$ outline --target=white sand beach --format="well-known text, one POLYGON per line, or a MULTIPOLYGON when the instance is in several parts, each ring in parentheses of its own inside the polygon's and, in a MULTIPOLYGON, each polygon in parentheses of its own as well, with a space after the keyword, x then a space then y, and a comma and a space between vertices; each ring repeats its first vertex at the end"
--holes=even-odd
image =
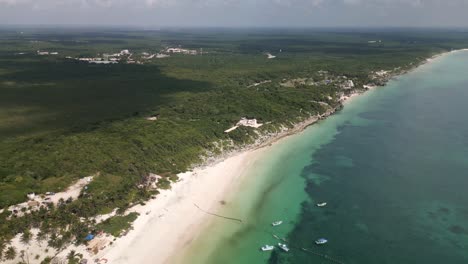
MULTIPOLYGON (((210 212, 215 213, 225 199, 241 185, 243 177, 257 159, 266 153, 271 145, 283 138, 301 131, 310 125, 325 117, 334 113, 335 109, 331 109, 321 117, 313 116, 290 129, 284 129, 278 132, 259 139, 257 143, 245 149, 234 152, 221 157, 207 165, 199 167, 189 172, 179 174, 179 181, 173 184, 170 190, 161 190, 155 199, 149 201, 144 205, 137 205, 129 209, 126 213, 137 212, 141 215, 134 221, 132 230, 122 237, 117 238, 104 234, 97 236, 94 240, 98 241, 99 252, 95 255, 88 251, 84 245, 77 246, 71 245, 59 252, 47 247, 47 243, 40 243, 34 240, 27 244, 21 243, 19 233, 11 243, 15 248, 24 250, 26 258, 32 263, 38 263, 34 257, 48 251, 47 255, 55 255, 56 260, 64 259, 71 250, 83 255, 83 259, 100 263, 130 264, 135 263, 142 264, 149 263, 154 264, 173 263, 175 258, 179 257, 191 243, 210 223, 214 216, 205 213, 210 212)), ((116 212, 106 215, 96 217, 96 219, 106 219, 116 212)), ((13 260, 4 263, 8 264, 18 263, 19 256, 13 260)), ((33 235, 37 233, 37 229, 32 231, 33 235)))
MULTIPOLYGON (((149 201, 145 206, 137 205, 128 212, 137 212, 141 214, 133 224, 133 230, 123 237, 119 238, 96 255, 90 256, 88 252, 80 250, 84 257, 90 259, 104 259, 110 263, 121 264, 125 263, 154 264, 173 263, 174 258, 180 257, 193 241, 210 223, 212 216, 196 207, 198 206, 205 211, 215 213, 229 194, 238 190, 242 182, 242 178, 258 158, 265 154, 271 145, 283 138, 297 133, 304 130, 308 126, 318 121, 319 117, 313 116, 298 124, 294 128, 281 131, 265 138, 250 148, 236 152, 227 158, 221 157, 219 162, 214 162, 209 166, 197 168, 190 172, 179 174, 180 181, 172 185, 171 190, 162 190, 156 199, 149 201)), ((334 113, 335 109, 330 109, 322 118, 334 113)))
MULTIPOLYGON (((200 210, 197 206, 206 211, 215 213, 229 194, 238 190, 242 182, 242 178, 258 158, 268 152, 270 146, 285 137, 296 134, 321 119, 313 115, 312 117, 298 124, 293 129, 287 129, 266 138, 250 148, 233 154, 226 158, 205 167, 201 167, 190 172, 179 174, 180 181, 172 185, 171 190, 162 190, 155 200, 149 201, 146 205, 133 207, 129 212, 137 212, 141 215, 133 224, 133 230, 123 237, 118 239, 111 245, 93 256, 83 251, 85 258, 94 259, 105 259, 110 263, 121 264, 125 263, 154 264, 174 263, 174 258, 178 258, 191 243, 210 223, 214 217, 200 210)), ((330 109, 322 118, 334 113, 336 109, 330 109)))
POLYGON ((175 251, 179 251, 188 246, 191 242, 203 229, 209 221, 210 216, 198 209, 195 204, 207 211, 215 212, 217 207, 222 206, 222 202, 228 192, 232 191, 240 182, 243 174, 260 154, 265 151, 264 148, 240 153, 212 166, 179 175, 181 180, 173 186, 171 190, 162 191, 155 200, 150 201, 144 206, 135 207, 133 211, 138 211, 141 215, 134 223, 134 229, 126 236, 117 240, 113 245, 98 254, 97 258, 105 258, 111 263, 168 263, 175 251))

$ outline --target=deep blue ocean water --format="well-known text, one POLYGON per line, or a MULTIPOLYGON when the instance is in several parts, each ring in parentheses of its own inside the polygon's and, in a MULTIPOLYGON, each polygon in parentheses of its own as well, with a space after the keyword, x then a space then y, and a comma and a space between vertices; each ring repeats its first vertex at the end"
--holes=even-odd
POLYGON ((353 100, 339 113, 272 147, 269 154, 255 162, 241 190, 233 196, 221 213, 242 217, 246 221, 241 224, 216 220, 193 245, 188 263, 297 263, 396 264, 437 264, 444 263, 457 264, 468 263, 468 52, 458 52, 443 56, 419 68, 353 100), (264 244, 275 245, 278 241, 273 234, 286 239, 292 250, 286 253, 276 249, 271 252, 261 252, 257 249, 264 244), (314 242, 319 237, 328 238, 329 244, 317 246, 314 242), (271 227, 270 223, 281 218, 285 223, 279 227, 271 227), (327 206, 322 208, 316 206, 316 202, 328 202, 327 206), (311 250, 305 253, 301 248, 311 250))

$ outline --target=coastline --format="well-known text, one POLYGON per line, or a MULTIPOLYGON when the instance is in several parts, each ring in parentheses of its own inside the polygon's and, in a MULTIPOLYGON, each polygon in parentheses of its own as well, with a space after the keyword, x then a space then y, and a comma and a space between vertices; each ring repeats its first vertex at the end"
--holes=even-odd
MULTIPOLYGON (((83 254, 84 258, 91 260, 104 258, 111 263, 173 263, 173 257, 187 249, 193 240, 202 233, 209 224, 210 217, 194 205, 197 204, 206 211, 215 212, 222 206, 222 201, 239 186, 248 170, 256 160, 267 152, 269 146, 289 136, 297 134, 310 126, 340 110, 341 106, 349 103, 357 96, 376 87, 365 90, 357 90, 344 97, 339 107, 329 109, 326 113, 320 116, 312 116, 305 120, 296 124, 290 129, 284 129, 277 133, 261 136, 254 144, 232 151, 225 153, 206 163, 198 166, 191 171, 179 174, 180 181, 173 184, 171 190, 162 190, 156 199, 150 200, 144 205, 136 205, 126 212, 137 212, 141 215, 133 224, 133 229, 126 235, 118 239, 95 255, 91 255, 86 251, 84 246, 77 247, 73 246, 62 251, 57 255, 62 258, 72 249, 83 254)), ((437 54, 410 68, 394 74, 389 79, 410 72, 418 67, 446 54, 461 51, 467 51, 468 49, 464 49, 437 54)))
POLYGON ((224 199, 238 189, 242 182, 246 173, 259 157, 266 154, 271 146, 290 136, 298 134, 308 127, 336 112, 339 108, 332 108, 323 115, 319 116, 313 116, 297 124, 293 128, 279 132, 272 136, 262 138, 255 143, 243 149, 233 151, 219 157, 210 164, 198 166, 192 171, 179 174, 180 181, 172 185, 172 189, 161 191, 156 200, 152 200, 143 206, 138 205, 127 212, 138 212, 141 216, 133 223, 133 230, 125 237, 118 239, 115 244, 99 252, 94 258, 105 258, 111 263, 159 263, 163 264, 172 263, 178 263, 182 258, 184 252, 191 244, 210 224, 214 218, 202 211, 217 212, 223 205, 224 199), (150 211, 149 216, 144 213, 150 211))
POLYGON ((205 231, 210 224, 212 217, 201 211, 194 205, 196 204, 205 210, 211 212, 217 212, 222 205, 222 201, 236 190, 244 178, 245 174, 256 160, 267 152, 270 146, 290 136, 296 135, 315 123, 332 115, 359 95, 377 87, 355 91, 340 99, 340 105, 334 108, 330 108, 324 115, 312 116, 294 125, 293 128, 260 137, 254 144, 222 154, 204 164, 198 165, 191 171, 179 174, 180 181, 172 185, 172 189, 162 191, 155 200, 151 200, 144 206, 137 206, 128 212, 140 212, 140 217, 133 223, 133 230, 126 236, 118 239, 113 245, 98 253, 94 258, 104 258, 113 263, 159 263, 163 264, 178 263, 183 260, 184 254, 194 240, 205 231), (152 210, 150 215, 144 215, 148 210, 152 210))
MULTIPOLYGON (((178 175, 188 180, 177 184, 169 195, 177 196, 177 192, 182 189, 178 184, 196 184, 202 188, 198 191, 206 195, 201 195, 196 190, 198 186, 191 186, 193 198, 203 196, 201 203, 206 211, 215 212, 223 205, 219 202, 231 193, 236 190, 242 180, 245 173, 256 159, 267 152, 269 146, 289 136, 297 134, 310 126, 340 110, 342 106, 348 104, 359 95, 371 90, 383 86, 377 86, 364 90, 354 91, 342 99, 341 106, 331 109, 321 116, 313 116, 297 124, 291 129, 279 132, 243 149, 222 155, 216 160, 210 164, 197 167, 192 173, 186 173, 178 175), (224 172, 224 176, 218 179, 216 175, 218 171, 224 172), (214 182, 213 188, 207 187, 214 182), (191 174, 196 177, 187 178, 191 174), (206 189, 210 189, 208 194, 206 189)), ((171 235, 170 242, 165 239, 145 235, 150 240, 144 242, 152 253, 132 263, 145 263, 144 259, 151 259, 151 263, 178 263, 185 250, 190 246, 191 242, 209 226, 211 216, 207 215, 196 208, 193 204, 189 202, 191 194, 186 192, 183 200, 179 201, 187 211, 181 213, 185 220, 180 219, 170 227, 171 231, 163 230, 164 223, 159 224, 161 231, 171 235)), ((460 51, 468 51, 468 49, 463 49, 437 54, 410 68, 396 73, 390 76, 389 80, 412 71, 423 65, 447 54, 460 51)), ((129 251, 124 253, 118 249, 114 250, 110 249, 107 256, 112 263, 126 263, 121 261, 123 255, 130 255, 129 251)), ((166 234, 159 233, 159 237, 166 237, 166 234)), ((144 253, 137 250, 131 254, 144 253)), ((158 229, 155 222, 152 230, 158 229)), ((154 203, 159 202, 155 199, 154 203)))
POLYGON ((132 231, 119 243, 99 253, 112 263, 172 263, 172 258, 190 245, 191 241, 202 232, 209 223, 210 216, 201 210, 216 212, 227 194, 241 182, 244 174, 258 157, 264 153, 265 149, 255 149, 257 150, 243 152, 207 168, 200 168, 179 175, 181 181, 174 184, 171 190, 161 192, 158 198, 149 202, 144 206, 134 209, 142 215, 134 222, 132 231), (151 210, 150 215, 144 215, 143 211, 151 210))
MULTIPOLYGON (((212 217, 205 212, 217 212, 223 204, 224 199, 238 189, 246 173, 256 160, 267 153, 271 146, 290 136, 296 135, 312 125, 342 109, 342 104, 335 108, 331 108, 324 114, 317 116, 312 116, 288 129, 284 129, 277 133, 261 137, 254 143, 243 148, 226 153, 217 157, 206 164, 199 165, 191 171, 179 174, 179 181, 171 185, 171 190, 162 190, 156 199, 148 201, 145 205, 137 205, 126 212, 136 212, 141 214, 133 224, 132 230, 125 236, 117 239, 113 244, 102 250, 96 255, 92 256, 85 250, 74 249, 88 259, 105 259, 111 263, 121 264, 128 263, 159 263, 163 264, 176 263, 181 260, 184 252, 190 245, 210 224, 212 217)), ((342 102, 354 97, 363 92, 349 94, 342 102)), ((58 255, 65 256, 66 249, 58 255)))

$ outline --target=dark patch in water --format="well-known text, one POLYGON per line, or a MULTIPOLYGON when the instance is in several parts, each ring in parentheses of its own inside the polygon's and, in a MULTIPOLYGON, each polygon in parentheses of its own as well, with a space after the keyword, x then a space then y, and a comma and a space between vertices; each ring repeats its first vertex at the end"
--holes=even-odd
POLYGON ((270 193, 278 187, 284 179, 285 175, 278 180, 269 185, 262 193, 260 199, 259 198, 254 207, 255 212, 256 211, 261 211, 261 210, 265 204, 266 200, 270 193))
POLYGON ((242 241, 243 237, 244 237, 255 230, 255 226, 248 224, 249 225, 244 225, 244 227, 235 232, 230 238, 226 240, 226 243, 233 246, 238 246, 242 241))
POLYGON ((462 216, 463 218, 468 219, 468 210, 466 209, 460 209, 458 212, 458 214, 462 216))
POLYGON ((434 220, 437 219, 437 215, 433 212, 427 212, 427 214, 429 218, 434 220))
POLYGON ((450 210, 449 209, 444 207, 440 207, 439 210, 440 213, 449 214, 450 212, 450 210))
POLYGON ((327 210, 328 211, 326 211, 323 213, 327 216, 332 216, 336 215, 336 212, 327 210))
POLYGON ((269 264, 275 264, 280 263, 279 260, 279 256, 277 251, 275 250, 274 252, 273 250, 268 261, 269 264))
POLYGON ((468 234, 468 232, 461 226, 457 225, 453 225, 448 228, 449 230, 450 231, 455 234, 459 235, 460 234, 466 234, 464 235, 468 234))

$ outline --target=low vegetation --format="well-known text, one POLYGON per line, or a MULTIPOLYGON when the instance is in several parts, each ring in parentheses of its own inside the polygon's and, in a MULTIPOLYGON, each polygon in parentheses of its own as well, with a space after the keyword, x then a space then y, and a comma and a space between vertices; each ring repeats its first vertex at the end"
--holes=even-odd
POLYGON ((122 233, 123 232, 130 229, 132 221, 133 222, 138 217, 138 213, 130 213, 130 214, 123 216, 114 216, 108 219, 97 225, 97 229, 101 230, 116 237, 119 237, 122 233))

